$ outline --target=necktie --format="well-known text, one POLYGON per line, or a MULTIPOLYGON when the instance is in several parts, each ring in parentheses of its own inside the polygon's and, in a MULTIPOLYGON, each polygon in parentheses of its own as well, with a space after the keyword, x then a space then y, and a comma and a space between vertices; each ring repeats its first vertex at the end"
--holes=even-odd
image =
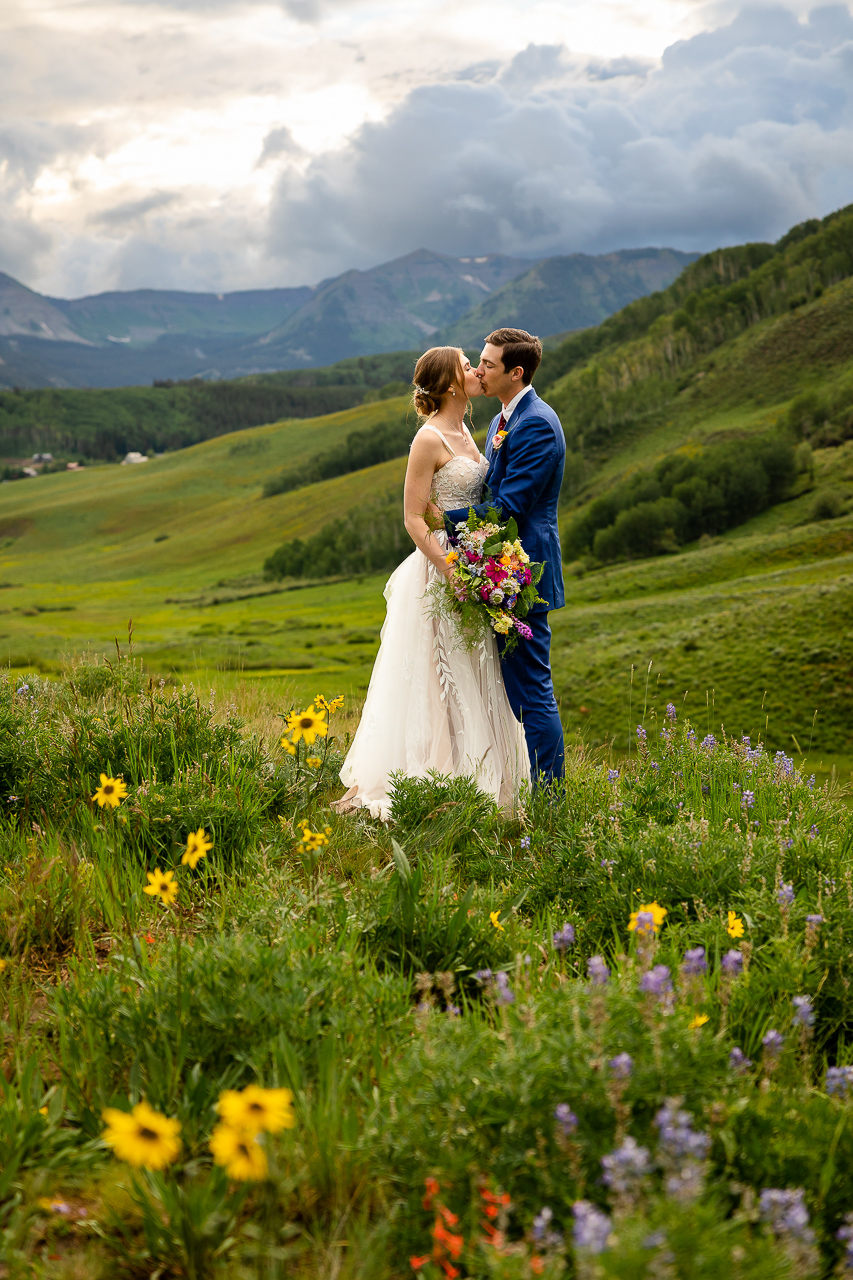
POLYGON ((497 431, 501 431, 505 429, 507 421, 502 410, 500 417, 497 429, 497 431))

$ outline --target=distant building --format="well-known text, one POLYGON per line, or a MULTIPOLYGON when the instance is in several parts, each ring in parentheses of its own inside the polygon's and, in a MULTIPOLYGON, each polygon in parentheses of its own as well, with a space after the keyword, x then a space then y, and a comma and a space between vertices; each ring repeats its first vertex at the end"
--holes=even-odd
POLYGON ((32 457, 32 463, 51 463, 54 461, 52 453, 35 453, 32 457))
POLYGON ((83 468, 83 464, 76 462, 68 462, 66 465, 66 470, 71 471, 75 471, 83 468))
POLYGON ((129 451, 123 460, 121 465, 133 465, 147 462, 148 460, 147 456, 137 451, 129 451))
POLYGON ((29 478, 34 478, 38 476, 39 472, 33 467, 22 467, 22 476, 29 478))

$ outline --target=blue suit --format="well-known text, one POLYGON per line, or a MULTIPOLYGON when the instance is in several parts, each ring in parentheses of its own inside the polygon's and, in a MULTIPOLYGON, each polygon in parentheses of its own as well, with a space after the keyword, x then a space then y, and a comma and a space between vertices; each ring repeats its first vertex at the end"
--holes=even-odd
MULTIPOLYGON (((507 433, 498 451, 492 447, 500 416, 494 417, 487 436, 486 456, 491 464, 485 480, 493 500, 474 508, 482 517, 490 505, 500 509, 503 519, 515 518, 524 549, 533 561, 544 561, 545 569, 537 590, 545 603, 534 606, 526 620, 533 632, 531 639, 520 639, 514 652, 501 658, 506 691, 515 716, 523 722, 534 779, 546 782, 564 775, 564 747, 563 732, 551 679, 549 609, 563 608, 565 601, 557 512, 565 458, 565 437, 557 414, 531 389, 517 405, 506 425, 507 433)), ((467 508, 444 513, 448 528, 469 517, 467 508)))

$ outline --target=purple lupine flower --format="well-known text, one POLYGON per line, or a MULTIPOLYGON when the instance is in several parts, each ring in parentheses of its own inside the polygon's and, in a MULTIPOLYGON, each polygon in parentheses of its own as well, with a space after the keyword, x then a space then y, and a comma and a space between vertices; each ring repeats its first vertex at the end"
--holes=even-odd
POLYGON ((794 763, 793 759, 787 756, 783 750, 776 753, 774 761, 775 766, 779 768, 786 776, 790 776, 794 770, 794 763))
POLYGON ((560 1103, 555 1108, 554 1113, 554 1117, 558 1125, 563 1136, 567 1138, 574 1132, 577 1127, 578 1121, 577 1117, 566 1103, 560 1103))
POLYGON ((575 928, 569 923, 565 923, 562 928, 553 934, 553 945, 556 950, 561 951, 565 951, 575 943, 575 928))
POLYGON ((815 785, 816 779, 815 775, 813 773, 808 780, 807 785, 809 789, 813 790, 815 785))
POLYGON ((496 1000, 499 1005, 508 1005, 514 1002, 515 997, 510 987, 508 977, 506 973, 502 971, 498 971, 495 975, 496 990, 496 1000))
POLYGON ((793 1021, 807 1030, 810 1030, 814 1024, 815 1016, 810 997, 807 995, 794 996, 792 1003, 795 1009, 793 1021))
POLYGON ((677 719, 677 711, 675 706, 672 702, 667 703, 665 712, 666 716, 671 722, 675 723, 677 719))
POLYGON ((740 785, 737 781, 733 785, 733 791, 736 792, 740 791, 740 785))
POLYGON ((648 1149, 641 1147, 633 1137, 628 1135, 619 1148, 602 1158, 601 1163, 605 1171, 602 1180, 615 1193, 627 1193, 633 1190, 650 1169, 651 1161, 648 1149))
POLYGON ((792 905, 795 897, 792 883, 782 883, 777 891, 777 901, 781 907, 788 907, 792 905))
POLYGON ((475 977, 482 983, 488 983, 492 978, 492 971, 489 969, 483 969, 476 972, 475 977))
POLYGON ((742 803, 745 807, 750 808, 754 806, 755 794, 753 790, 744 790, 742 798, 742 803))
POLYGON ((687 734, 688 741, 691 746, 695 745, 695 741, 696 735, 694 730, 690 729, 687 734))
POLYGON ((573 1205, 574 1226, 573 1235, 575 1248, 587 1250, 594 1254, 600 1254, 606 1249, 611 1230, 611 1219, 588 1201, 580 1200, 573 1205))
POLYGON ((563 1244, 563 1239, 561 1235, 550 1228, 553 1217, 553 1211, 546 1205, 534 1219, 531 1230, 532 1239, 541 1247, 548 1248, 556 1248, 563 1244))
POLYGON ((651 933, 654 932, 654 914, 650 911, 640 911, 637 915, 635 927, 637 934, 651 933))
POLYGON ((456 1017, 461 1016, 461 1007, 454 1005, 446 1005, 446 1012, 449 1016, 456 1017))
POLYGON ((824 921, 824 917, 819 914, 810 914, 806 916, 806 924, 814 928, 818 928, 824 921))
POLYGON ((638 725, 636 731, 636 735, 639 743, 642 744, 646 743, 647 739, 647 733, 643 726, 638 725))
POLYGON ((640 978, 639 988, 642 992, 653 995, 660 999, 672 992, 672 984, 670 972, 666 965, 660 964, 655 966, 640 978))
POLYGON ((660 768, 659 764, 655 761, 650 761, 650 767, 654 770, 659 772, 659 768, 660 768))
POLYGON ((712 751, 716 748, 717 742, 713 734, 709 734, 702 740, 701 746, 707 750, 712 751))
POLYGON ((689 949, 685 952, 684 959, 681 966, 681 973, 685 976, 690 976, 702 974, 707 971, 707 961, 704 947, 699 946, 695 948, 689 949))
POLYGON ((765 1055, 768 1059, 777 1059, 781 1054, 784 1043, 784 1037, 777 1029, 770 1029, 762 1039, 765 1055))
POLYGON ((741 1049, 737 1045, 730 1050, 729 1059, 729 1067, 738 1074, 744 1074, 752 1065, 752 1061, 748 1059, 741 1049))
POLYGON ((602 859, 600 862, 600 866, 609 872, 614 865, 615 867, 615 860, 602 859))
POLYGON ((712 1140, 707 1134, 693 1131, 693 1118, 690 1113, 666 1103, 656 1114, 655 1123, 659 1131, 661 1145, 667 1155, 674 1159, 705 1160, 712 1140))
POLYGON ((614 784, 619 781, 620 774, 618 769, 609 769, 607 775, 607 779, 610 784, 614 784))
POLYGON ((702 794, 707 795, 710 793, 710 787, 707 783, 703 783, 701 788, 702 794))
POLYGON ((524 849, 529 849, 531 841, 529 836, 521 837, 520 843, 520 847, 524 849))
POLYGON ((820 834, 819 829, 816 824, 812 824, 809 830, 809 837, 814 838, 820 834))
POLYGON ((853 1066, 830 1067, 826 1069, 825 1090, 828 1095, 834 1095, 844 1098, 853 1090, 853 1066))
POLYGON ((608 981, 610 971, 602 956, 596 955, 589 958, 587 962, 587 972, 594 986, 604 986, 608 981))
POLYGON ((750 746, 751 739, 749 735, 743 735, 741 740, 742 744, 748 747, 750 746))
POLYGON ((743 967, 743 955, 738 949, 730 949, 723 957, 721 963, 721 967, 722 971, 732 977, 741 975, 743 967))
POLYGON ((848 1271, 853 1270, 853 1213, 848 1213, 843 1220, 843 1224, 838 1230, 836 1234, 838 1239, 845 1243, 846 1247, 844 1262, 845 1267, 848 1271))
POLYGON ((608 1065, 612 1075, 617 1079, 625 1080, 631 1076, 634 1064, 633 1060, 629 1054, 623 1052, 610 1060, 608 1065))
POLYGON ((810 1243, 815 1235, 809 1226, 809 1214, 804 1202, 804 1188, 790 1189, 765 1188, 761 1193, 759 1200, 759 1212, 762 1220, 768 1223, 775 1234, 782 1236, 788 1236, 810 1243))
POLYGON ((789 838, 784 841, 784 847, 788 849, 792 848, 794 845, 794 840, 791 838, 789 838))

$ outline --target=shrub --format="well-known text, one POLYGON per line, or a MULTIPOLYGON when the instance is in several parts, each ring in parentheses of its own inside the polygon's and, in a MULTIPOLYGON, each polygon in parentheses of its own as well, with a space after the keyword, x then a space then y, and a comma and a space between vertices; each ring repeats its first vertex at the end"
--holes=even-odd
POLYGON ((303 540, 296 539, 283 543, 264 561, 264 574, 268 579, 295 578, 319 578, 365 574, 393 569, 413 551, 413 545, 403 523, 399 494, 391 492, 382 500, 360 507, 325 525, 316 533, 303 540))

